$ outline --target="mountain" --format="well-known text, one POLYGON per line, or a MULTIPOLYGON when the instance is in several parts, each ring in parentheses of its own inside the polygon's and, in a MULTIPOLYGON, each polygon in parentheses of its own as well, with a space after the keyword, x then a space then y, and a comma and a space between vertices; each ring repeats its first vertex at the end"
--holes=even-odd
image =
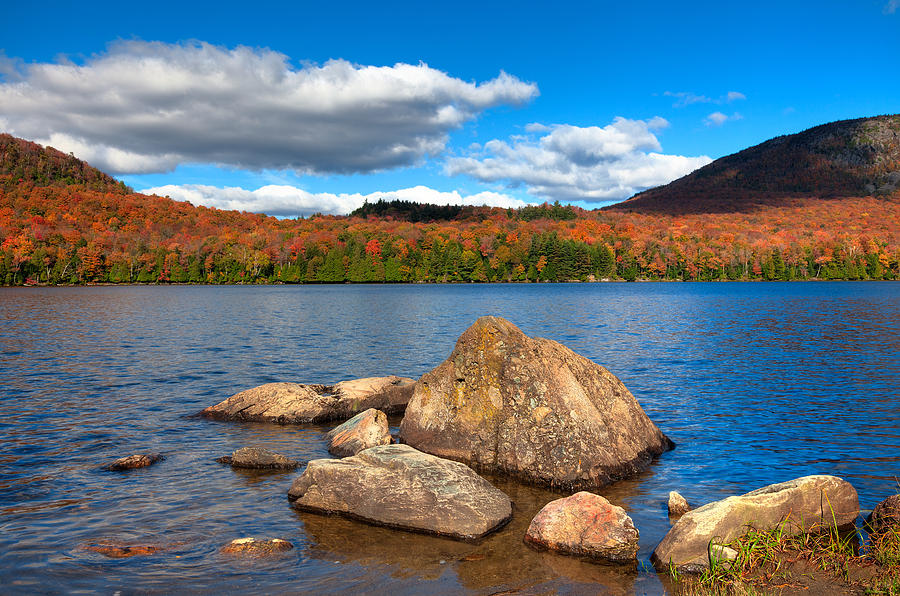
POLYGON ((17 181, 33 183, 40 186, 55 186, 82 185, 88 189, 110 192, 132 192, 127 187, 110 176, 69 154, 64 153, 51 147, 47 147, 0 132, 0 175, 8 175, 17 181))
POLYGON ((674 214, 748 211, 762 206, 787 205, 791 199, 858 197, 890 195, 900 189, 900 114, 840 121, 817 126, 796 134, 781 136, 717 160, 667 185, 647 190, 609 209, 636 212, 652 212, 674 214))

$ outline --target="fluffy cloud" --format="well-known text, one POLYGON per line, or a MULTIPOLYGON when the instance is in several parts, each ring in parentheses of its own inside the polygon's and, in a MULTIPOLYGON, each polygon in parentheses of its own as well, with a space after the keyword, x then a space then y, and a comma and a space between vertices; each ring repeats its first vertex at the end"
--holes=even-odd
POLYGON ((710 114, 704 119, 704 123, 708 126, 714 126, 716 127, 721 126, 728 121, 740 120, 744 118, 740 113, 736 112, 729 116, 721 112, 717 111, 710 114))
POLYGON ((567 125, 555 125, 550 133, 537 139, 520 140, 509 143, 498 140, 488 142, 480 154, 449 158, 446 163, 446 172, 453 175, 464 174, 485 182, 503 181, 512 187, 525 185, 530 193, 553 200, 611 201, 624 199, 641 190, 669 182, 709 163, 711 159, 705 156, 691 157, 664 154, 654 131, 668 126, 668 121, 658 117, 648 121, 619 118, 605 127, 579 127, 567 125))
POLYGON ((0 75, 0 121, 6 131, 69 152, 115 174, 169 171, 180 162, 213 163, 251 169, 292 169, 300 173, 365 172, 411 164, 444 149, 448 134, 490 107, 503 104, 520 105, 537 96, 537 86, 502 72, 496 78, 479 84, 460 80, 426 65, 362 66, 339 60, 294 69, 285 55, 266 49, 238 48, 228 49, 203 43, 177 44, 133 41, 112 44, 106 53, 94 56, 81 65, 69 62, 26 64, 5 59, 0 75))
POLYGON ((315 213, 341 215, 348 214, 366 201, 375 202, 379 200, 402 200, 440 205, 482 205, 517 208, 529 204, 521 200, 499 193, 485 192, 464 196, 457 191, 443 192, 423 186, 419 186, 388 192, 375 192, 365 195, 357 193, 352 194, 310 193, 297 187, 282 185, 268 185, 252 191, 238 187, 219 187, 203 185, 167 185, 140 191, 146 194, 154 194, 219 209, 247 211, 277 216, 308 216, 315 213))
POLYGON ((900 0, 889 0, 883 9, 883 14, 894 14, 900 6, 900 0))

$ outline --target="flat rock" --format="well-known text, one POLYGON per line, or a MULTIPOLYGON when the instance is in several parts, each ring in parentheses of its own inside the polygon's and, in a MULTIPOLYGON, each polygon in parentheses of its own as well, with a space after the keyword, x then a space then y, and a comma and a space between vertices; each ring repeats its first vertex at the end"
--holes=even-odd
POLYGON ((402 412, 411 398, 415 380, 395 376, 367 378, 345 381, 332 385, 288 383, 271 383, 243 391, 215 405, 201 411, 200 415, 214 419, 244 421, 270 422, 282 424, 298 424, 349 418, 368 408, 375 408, 390 414, 402 412))
POLYGON ((900 495, 893 495, 878 504, 866 520, 872 530, 876 532, 880 532, 892 528, 900 528, 900 495))
POLYGON ((294 548, 291 542, 278 538, 270 538, 260 539, 249 537, 233 540, 222 548, 221 552, 227 554, 235 554, 257 556, 265 556, 280 553, 294 548))
POLYGON ((228 464, 234 467, 240 468, 257 469, 273 469, 290 470, 296 468, 299 462, 282 455, 261 447, 243 447, 233 452, 231 456, 225 456, 217 459, 218 462, 228 464))
POLYGON ((144 454, 136 454, 120 458, 105 467, 105 469, 113 471, 121 471, 146 467, 152 465, 165 459, 160 453, 146 453, 144 454))
POLYGON ((648 417, 623 383, 605 368, 548 339, 529 338, 513 324, 499 317, 481 317, 460 336, 450 357, 418 381, 400 428, 400 441, 428 453, 466 463, 481 471, 509 474, 529 482, 568 489, 591 489, 634 475, 648 467, 653 457, 674 446, 648 417))
POLYGON ((691 510, 691 508, 685 498, 679 493, 675 491, 670 491, 669 493, 667 507, 669 517, 679 517, 691 510))
MULTIPOLYGON (((858 493, 849 483, 837 477, 824 475, 813 475, 767 486, 740 496, 734 496, 702 506, 685 514, 677 521, 652 554, 651 560, 658 569, 667 569, 671 563, 681 571, 698 572, 709 566, 709 545, 726 545, 746 531, 748 525, 760 530, 772 529, 783 523, 786 535, 826 529, 836 523, 839 528, 853 524, 859 513, 858 493)), ((714 548, 715 553, 723 550, 714 548)))
POLYGON ((326 436, 329 441, 328 452, 338 457, 346 457, 355 455, 360 451, 376 446, 390 444, 391 438, 387 416, 381 411, 371 408, 362 412, 330 431, 326 436))
POLYGON ((375 524, 406 530, 440 535, 463 540, 475 540, 504 525, 512 515, 511 500, 465 465, 420 452, 410 446, 393 444, 373 447, 343 459, 323 459, 310 461, 302 475, 295 480, 288 494, 293 506, 301 510, 322 513, 334 513, 375 524))
POLYGON ((635 562, 638 549, 639 532, 623 508, 611 504, 604 497, 588 492, 582 491, 571 496, 550 502, 534 517, 525 535, 526 542, 563 553, 617 562, 635 562))

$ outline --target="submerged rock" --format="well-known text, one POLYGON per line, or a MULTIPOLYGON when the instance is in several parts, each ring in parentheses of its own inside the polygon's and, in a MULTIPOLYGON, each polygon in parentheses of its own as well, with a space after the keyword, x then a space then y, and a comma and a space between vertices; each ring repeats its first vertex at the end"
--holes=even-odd
POLYGON ((391 444, 391 437, 387 417, 383 412, 370 408, 347 421, 330 431, 326 436, 329 441, 328 452, 338 457, 346 457, 355 455, 360 451, 374 446, 391 444))
POLYGON ((552 340, 528 337, 513 324, 499 317, 481 317, 461 335, 450 357, 418 381, 400 428, 400 440, 428 453, 470 464, 478 470, 506 473, 534 483, 567 488, 595 488, 632 475, 646 468, 654 457, 674 446, 647 416, 628 389, 608 370, 552 340))
POLYGON ((892 528, 900 528, 900 495, 894 495, 887 498, 878 504, 866 520, 871 529, 876 532, 880 532, 892 528))
POLYGON ((110 558, 127 558, 135 556, 139 556, 152 555, 164 550, 165 547, 149 545, 129 545, 121 543, 102 543, 96 544, 82 545, 83 549, 101 554, 110 558))
POLYGON ((231 456, 225 456, 217 459, 218 462, 231 465, 232 467, 254 469, 273 469, 290 470, 296 468, 300 462, 291 459, 285 456, 260 447, 243 447, 233 452, 231 456))
POLYGON ((623 508, 611 504, 602 496, 582 491, 568 497, 550 502, 534 517, 525 536, 526 542, 563 553, 617 562, 635 562, 638 549, 639 532, 623 508))
POLYGON ((113 471, 121 471, 139 468, 147 467, 165 459, 165 457, 158 453, 147 453, 143 454, 136 454, 120 458, 104 467, 105 469, 113 471))
POLYGON ((278 538, 272 538, 258 539, 251 537, 233 540, 222 548, 221 552, 227 554, 239 554, 255 556, 265 556, 283 552, 294 548, 291 542, 278 538))
POLYGON ((477 539, 504 525, 512 515, 511 500, 464 464, 428 455, 406 445, 383 445, 364 450, 354 456, 341 459, 323 459, 311 461, 301 476, 293 484, 287 495, 296 509, 321 513, 337 513, 374 524, 468 540, 477 539))
POLYGON ((855 489, 847 482, 834 476, 814 475, 767 486, 740 496, 734 496, 702 506, 685 514, 677 521, 652 554, 651 560, 658 569, 666 569, 671 564, 683 571, 699 571, 709 566, 709 550, 729 559, 729 549, 720 548, 746 532, 748 525, 760 530, 772 529, 782 524, 786 535, 827 529, 836 523, 839 528, 853 524, 859 513, 858 497, 855 489))
POLYGON ((690 511, 691 508, 685 498, 679 493, 675 491, 670 491, 667 504, 668 514, 671 517, 679 517, 690 511))
POLYGON ((288 383, 270 383, 241 392, 200 412, 201 416, 224 420, 270 422, 282 424, 307 423, 349 418, 368 408, 376 408, 387 413, 398 413, 403 411, 411 397, 415 380, 395 376, 367 378, 345 381, 332 385, 288 383))

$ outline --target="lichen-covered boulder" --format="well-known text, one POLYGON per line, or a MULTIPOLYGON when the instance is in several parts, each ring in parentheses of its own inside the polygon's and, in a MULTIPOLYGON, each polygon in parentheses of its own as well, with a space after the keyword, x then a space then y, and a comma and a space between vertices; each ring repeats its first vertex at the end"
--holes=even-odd
POLYGON ((238 468, 255 469, 284 470, 291 470, 297 467, 299 462, 265 448, 259 447, 244 447, 234 451, 231 456, 219 457, 216 461, 238 468))
POLYGON ((787 536, 806 531, 822 531, 836 524, 839 528, 852 525, 859 514, 858 492, 849 483, 835 476, 813 475, 767 486, 739 496, 734 496, 702 506, 685 514, 677 521, 652 554, 651 560, 658 569, 668 569, 671 564, 682 571, 697 572, 709 566, 709 551, 727 559, 729 549, 723 547, 745 532, 748 526, 761 530, 769 530, 783 524, 783 531, 787 536))
POLYGON ((387 417, 383 412, 370 408, 347 421, 330 431, 326 436, 329 442, 328 449, 329 453, 338 457, 346 457, 355 455, 360 451, 376 446, 390 444, 391 438, 387 417))
POLYGON ((400 428, 400 440, 425 452, 466 463, 479 470, 509 474, 534 483, 570 489, 595 488, 632 475, 648 467, 653 457, 673 447, 671 442, 648 417, 623 383, 605 368, 548 339, 530 338, 508 321, 498 317, 481 317, 460 336, 450 357, 418 381, 400 428))
POLYGON ((638 550, 639 532, 623 508, 611 504, 603 497, 583 490, 569 497, 555 500, 547 504, 533 519, 525 535, 526 542, 563 553, 617 562, 635 562, 638 550))
POLYGON ((288 383, 271 383, 243 391, 215 405, 200 411, 201 416, 223 420, 270 422, 282 424, 299 424, 349 418, 369 408, 375 408, 390 414, 402 412, 411 398, 415 381, 408 378, 389 376, 367 378, 345 381, 332 385, 288 383))
POLYGON ((468 540, 477 539, 505 524, 512 515, 511 500, 464 464, 422 453, 406 445, 376 446, 344 459, 323 459, 310 461, 302 475, 294 481, 288 495, 295 509, 320 513, 336 513, 374 524, 468 540))
POLYGON ((104 467, 111 471, 122 471, 147 467, 164 460, 164 456, 158 453, 145 453, 143 454, 136 454, 120 458, 104 467))

